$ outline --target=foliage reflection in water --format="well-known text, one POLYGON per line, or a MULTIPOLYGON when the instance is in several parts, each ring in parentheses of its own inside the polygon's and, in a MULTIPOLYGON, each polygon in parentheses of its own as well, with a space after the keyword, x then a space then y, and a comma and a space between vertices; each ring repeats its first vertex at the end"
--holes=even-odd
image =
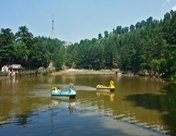
POLYGON ((133 94, 126 97, 126 100, 133 102, 135 106, 142 107, 143 107, 146 109, 155 110, 159 111, 160 114, 161 112, 161 119, 162 119, 164 124, 169 131, 170 129, 170 134, 172 135, 176 135, 176 109, 175 111, 176 103, 176 93, 175 88, 176 90, 176 85, 175 83, 171 83, 167 85, 166 85, 161 92, 163 94, 152 94, 148 93, 142 94, 133 94))

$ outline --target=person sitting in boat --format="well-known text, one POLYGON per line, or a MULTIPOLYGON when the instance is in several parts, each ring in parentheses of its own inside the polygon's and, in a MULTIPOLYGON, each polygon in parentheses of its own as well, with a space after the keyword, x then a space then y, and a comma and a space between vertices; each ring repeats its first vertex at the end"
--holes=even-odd
POLYGON ((57 93, 58 92, 62 91, 59 89, 61 88, 54 87, 53 86, 52 90, 57 93))
POLYGON ((70 83, 68 89, 69 87, 69 92, 70 90, 70 88, 74 90, 75 90, 75 87, 73 83, 70 83))
POLYGON ((99 84, 98 83, 97 88, 100 88, 104 86, 100 84, 99 84))
POLYGON ((58 87, 57 90, 59 92, 62 90, 58 87))

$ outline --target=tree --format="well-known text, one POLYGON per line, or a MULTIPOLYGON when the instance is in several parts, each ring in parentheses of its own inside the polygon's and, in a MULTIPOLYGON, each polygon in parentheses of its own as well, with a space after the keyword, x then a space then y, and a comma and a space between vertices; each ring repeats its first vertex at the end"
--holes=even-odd
POLYGON ((98 38, 99 40, 103 38, 100 32, 98 35, 98 38))
POLYGON ((130 25, 130 32, 134 31, 135 30, 135 26, 134 25, 130 25))
POLYGON ((142 27, 146 27, 146 23, 143 19, 141 22, 141 25, 142 27))
POLYGON ((10 28, 5 28, 7 29, 2 28, 0 34, 0 47, 9 45, 13 43, 15 39, 15 35, 14 37, 13 31, 12 33, 10 28))
POLYGON ((32 44, 33 34, 29 32, 28 28, 26 26, 22 26, 20 27, 19 28, 19 29, 17 33, 16 32, 16 37, 17 37, 19 41, 23 42, 27 45, 25 46, 30 46, 32 44))
POLYGON ((104 36, 106 39, 109 35, 108 31, 104 31, 104 36))
POLYGON ((3 64, 10 63, 13 59, 13 53, 14 53, 12 45, 13 45, 14 41, 15 38, 13 32, 12 34, 11 29, 7 28, 6 29, 2 28, 0 34, 0 55, 1 53, 0 58, 0 65, 5 65, 3 64))
POLYGON ((116 29, 116 34, 118 34, 118 35, 122 34, 122 26, 117 26, 116 29))
POLYGON ((135 26, 137 30, 138 29, 142 27, 142 26, 140 22, 137 22, 135 26))
POLYGON ((130 30, 129 29, 128 27, 124 27, 123 29, 122 27, 122 34, 126 33, 130 30))
POLYGON ((146 20, 146 26, 148 26, 152 25, 153 19, 154 18, 150 17, 146 20))

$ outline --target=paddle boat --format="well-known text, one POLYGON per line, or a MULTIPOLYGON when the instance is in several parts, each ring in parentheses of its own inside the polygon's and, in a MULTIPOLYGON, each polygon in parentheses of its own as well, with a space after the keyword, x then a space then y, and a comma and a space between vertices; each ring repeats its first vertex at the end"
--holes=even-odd
POLYGON ((51 91, 51 96, 56 96, 62 98, 75 98, 76 97, 76 93, 75 88, 73 84, 71 84, 68 86, 68 90, 62 90, 56 87, 53 87, 51 91))
POLYGON ((96 87, 98 91, 108 92, 113 91, 115 90, 115 86, 114 81, 112 81, 111 79, 110 84, 109 86, 106 86, 98 84, 96 87))

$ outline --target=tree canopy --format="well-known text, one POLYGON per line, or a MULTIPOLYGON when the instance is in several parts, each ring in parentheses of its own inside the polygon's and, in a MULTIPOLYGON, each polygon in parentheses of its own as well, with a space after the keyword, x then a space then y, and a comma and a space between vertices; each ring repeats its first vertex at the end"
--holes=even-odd
POLYGON ((135 24, 131 24, 128 28, 128 26, 118 26, 113 28, 112 32, 104 31, 104 37, 100 32, 96 38, 88 39, 81 40, 79 43, 75 43, 68 46, 65 42, 61 41, 58 39, 54 39, 43 37, 34 37, 32 33, 28 29, 26 26, 21 26, 18 31, 14 34, 10 28, 1 28, 0 35, 0 62, 1 66, 5 64, 18 63, 22 64, 25 68, 37 68, 41 66, 46 67, 52 61, 56 68, 58 70, 62 69, 63 64, 64 65, 70 68, 74 68, 97 69, 107 69, 118 68, 123 71, 129 71, 137 74, 146 75, 169 76, 176 76, 176 12, 171 10, 170 12, 167 12, 161 20, 156 20, 150 17, 145 20, 139 21, 135 24))

